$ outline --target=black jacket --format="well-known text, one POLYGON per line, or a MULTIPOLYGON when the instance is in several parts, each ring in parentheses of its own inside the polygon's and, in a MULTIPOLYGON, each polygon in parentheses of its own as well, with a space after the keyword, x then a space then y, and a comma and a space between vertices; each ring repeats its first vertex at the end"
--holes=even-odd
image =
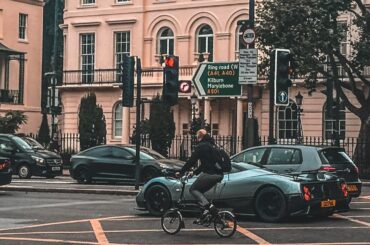
POLYGON ((197 145, 194 150, 194 151, 189 159, 185 164, 179 173, 183 174, 187 171, 189 171, 191 167, 195 166, 198 160, 200 160, 201 164, 200 165, 193 173, 197 175, 202 172, 209 174, 222 174, 222 172, 215 167, 215 163, 214 159, 212 155, 212 148, 215 143, 214 142, 213 138, 207 134, 203 137, 203 138, 197 145))

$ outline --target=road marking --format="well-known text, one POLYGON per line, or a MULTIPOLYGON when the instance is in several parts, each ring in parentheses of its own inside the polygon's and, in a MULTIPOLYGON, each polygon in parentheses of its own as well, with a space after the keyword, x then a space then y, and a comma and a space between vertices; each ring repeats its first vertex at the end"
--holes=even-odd
POLYGON ((259 244, 270 245, 272 244, 268 242, 262 238, 253 233, 246 229, 238 225, 237 224, 237 228, 236 230, 240 233, 244 235, 258 243, 259 244))
POLYGON ((361 196, 358 198, 366 199, 370 199, 370 196, 361 196))
POLYGON ((90 221, 91 225, 93 229, 95 236, 99 244, 105 245, 110 243, 109 242, 100 223, 98 220, 94 219, 93 219, 91 220, 90 221))
POLYGON ((363 221, 362 221, 355 219, 345 216, 337 214, 332 215, 335 217, 337 217, 343 219, 344 219, 360 224, 367 226, 369 229, 370 227, 370 223, 363 221))
POLYGON ((365 201, 359 202, 353 202, 353 201, 349 204, 369 204, 370 202, 365 201))
MULTIPOLYGON (((80 220, 74 220, 58 222, 48 223, 33 225, 26 226, 20 227, 8 228, 4 229, 0 229, 0 233, 2 231, 17 230, 29 228, 33 228, 49 226, 56 225, 69 224, 86 222, 90 222, 91 219, 82 219, 80 220)), ((116 216, 100 218, 96 218, 96 220, 102 221, 103 220, 107 220, 116 218, 131 217, 136 217, 134 216, 129 216, 125 215, 127 216, 116 216)))
MULTIPOLYGON (((0 237, 0 240, 4 240, 21 241, 40 242, 44 242, 60 244, 83 244, 96 245, 100 245, 100 244, 96 242, 82 241, 76 241, 52 239, 48 239, 30 238, 10 237, 0 237)), ((117 245, 119 244, 115 244, 111 243, 110 245, 117 245)))

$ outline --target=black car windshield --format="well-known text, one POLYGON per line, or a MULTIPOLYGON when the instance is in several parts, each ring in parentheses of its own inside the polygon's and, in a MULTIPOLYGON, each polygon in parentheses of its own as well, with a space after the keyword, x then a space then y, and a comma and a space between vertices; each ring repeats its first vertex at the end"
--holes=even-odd
POLYGON ((44 149, 44 148, 40 143, 35 140, 31 138, 27 138, 27 137, 25 138, 21 138, 25 141, 34 149, 44 149))
MULTIPOLYGON (((165 157, 160 154, 159 153, 152 150, 148 148, 141 148, 140 154, 140 158, 146 160, 153 160, 153 159, 157 160, 161 159, 165 159, 165 157)), ((136 149, 133 147, 127 147, 126 149, 135 155, 136 153, 136 149)))
POLYGON ((17 145, 23 149, 23 150, 28 151, 33 151, 33 149, 26 141, 21 138, 17 136, 14 136, 13 139, 17 145))
POLYGON ((347 155, 343 149, 337 148, 338 149, 333 148, 335 149, 324 149, 320 151, 320 154, 323 164, 328 164, 332 165, 339 164, 351 164, 352 162, 352 161, 348 155, 347 155))

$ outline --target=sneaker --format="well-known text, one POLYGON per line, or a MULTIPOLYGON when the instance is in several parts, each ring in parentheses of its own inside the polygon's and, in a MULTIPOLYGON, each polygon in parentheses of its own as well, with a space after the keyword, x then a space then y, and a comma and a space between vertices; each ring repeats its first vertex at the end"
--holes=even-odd
POLYGON ((218 210, 212 203, 209 207, 209 211, 214 217, 218 212, 218 210))
POLYGON ((206 219, 210 212, 208 209, 204 209, 204 210, 201 215, 200 218, 199 218, 192 223, 197 224, 201 225, 205 223, 206 219))

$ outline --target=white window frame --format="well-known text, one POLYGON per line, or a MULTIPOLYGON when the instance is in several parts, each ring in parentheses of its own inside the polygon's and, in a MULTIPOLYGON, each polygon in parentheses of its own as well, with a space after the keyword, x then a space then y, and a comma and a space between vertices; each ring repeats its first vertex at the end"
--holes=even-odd
POLYGON ((157 53, 161 55, 163 54, 172 55, 174 54, 174 48, 175 50, 174 43, 174 34, 171 28, 165 27, 166 28, 162 28, 158 33, 158 39, 157 37, 158 42, 157 49, 158 49, 157 53), (161 41, 165 41, 166 43, 166 53, 161 53, 161 41), (172 36, 162 36, 163 32, 167 30, 169 30, 172 34, 172 36), (172 41, 172 43, 173 49, 171 53, 170 51, 170 45, 172 41))
POLYGON ((89 5, 95 5, 96 4, 96 0, 81 0, 81 4, 84 6, 89 5))
POLYGON ((214 35, 213 30, 211 26, 207 24, 205 24, 200 26, 197 32, 196 39, 196 43, 197 51, 199 54, 208 53, 209 55, 209 56, 213 57, 214 45, 214 35), (211 34, 200 34, 200 31, 207 26, 208 26, 212 32, 211 34), (199 45, 201 37, 205 39, 205 50, 203 51, 200 50, 200 45, 199 45), (212 38, 212 52, 210 52, 209 43, 209 39, 212 38))
MULTIPOLYGON (((339 140, 340 138, 341 140, 345 139, 346 125, 346 111, 343 102, 339 102, 340 107, 339 114, 339 125, 336 125, 340 128, 335 128, 336 121, 335 117, 331 118, 327 118, 327 103, 324 104, 323 111, 323 138, 326 140, 334 140, 333 136, 335 131, 338 131, 339 135, 339 140), (327 133, 331 133, 332 137, 327 137, 327 133), (327 123, 330 123, 331 127, 329 129, 327 123), (343 137, 340 137, 342 135, 343 133, 343 137), (342 119, 340 116, 343 116, 342 119)), ((335 113, 334 111, 331 113, 335 113)))
POLYGON ((19 16, 19 29, 18 38, 21 40, 27 40, 28 18, 28 14, 20 13, 19 16))
POLYGON ((94 81, 95 59, 95 33, 81 33, 80 36, 80 66, 82 73, 82 83, 91 83, 94 81), (90 41, 90 43, 88 39, 88 35, 92 37, 90 41), (92 69, 84 69, 84 67, 92 67, 92 69), (83 39, 86 37, 86 40, 83 39))
POLYGON ((297 135, 297 127, 298 123, 297 112, 297 106, 295 102, 291 100, 290 100, 288 106, 281 106, 277 107, 277 117, 276 124, 277 138, 280 139, 296 139, 297 135), (284 113, 284 118, 280 118, 280 112, 284 113), (285 126, 281 129, 279 128, 282 123, 285 126), (291 128, 287 128, 287 127, 288 122, 289 124, 290 122, 291 128), (290 116, 289 114, 287 118, 287 113, 290 109, 290 116), (290 136, 291 137, 286 137, 289 136, 287 132, 289 132, 290 136), (282 137, 281 135, 282 132, 282 137))
POLYGON ((122 62, 124 54, 125 55, 130 55, 131 43, 131 35, 130 31, 118 31, 114 32, 114 52, 115 62, 115 66, 118 67, 119 63, 122 62))
POLYGON ((113 133, 112 131, 113 138, 120 139, 118 138, 122 138, 123 123, 122 118, 122 106, 121 102, 119 102, 114 106, 113 115, 113 133))

